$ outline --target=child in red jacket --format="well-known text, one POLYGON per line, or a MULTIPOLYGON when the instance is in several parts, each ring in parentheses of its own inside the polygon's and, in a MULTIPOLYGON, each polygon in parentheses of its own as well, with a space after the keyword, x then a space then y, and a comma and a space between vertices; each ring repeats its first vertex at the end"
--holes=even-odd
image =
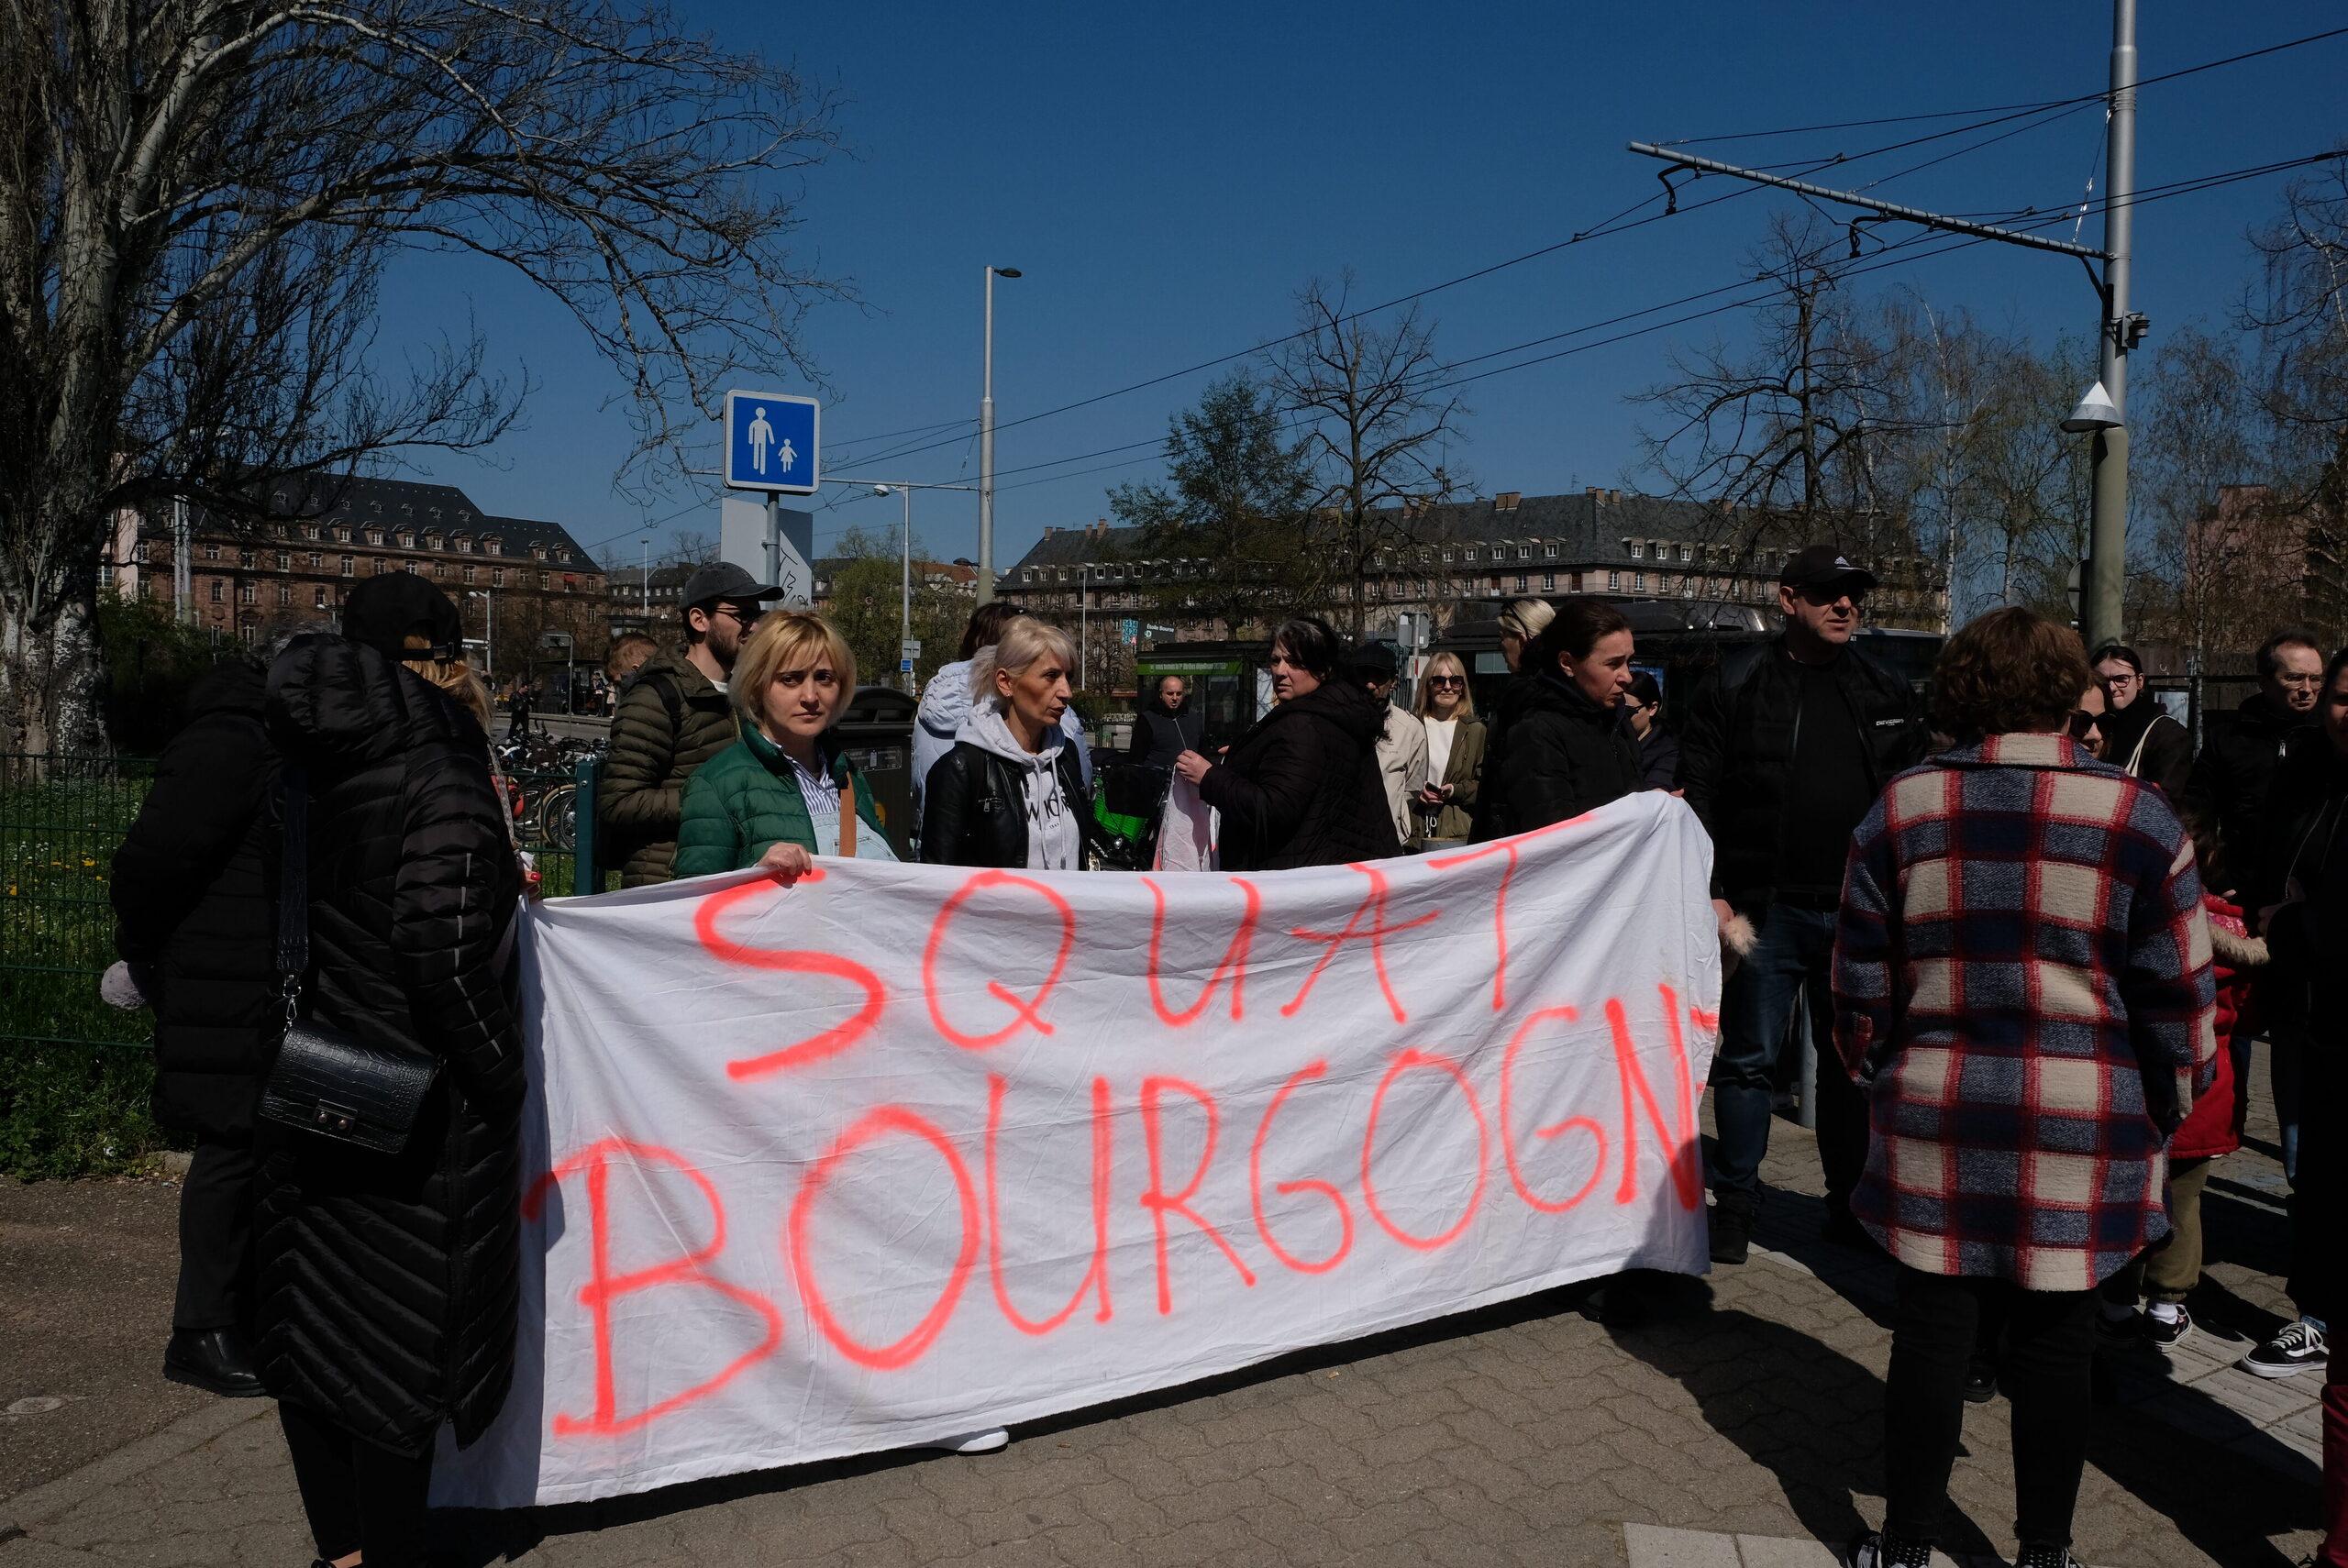
MULTIPOLYGON (((2184 1298, 2200 1279, 2203 1251, 2199 1207, 2212 1161, 2240 1148, 2246 1103, 2238 1088, 2231 1051, 2226 1048, 2247 1005, 2252 971, 2267 962, 2266 944, 2249 933, 2243 911, 2218 894, 2205 891, 2202 902, 2212 942, 2219 1048, 2214 1081, 2196 1098, 2187 1117, 2170 1141, 2166 1193, 2172 1231, 2101 1286, 2103 1329, 2116 1338, 2138 1334, 2165 1351, 2187 1337, 2193 1326, 2184 1298), (2136 1306, 2141 1295, 2148 1305, 2140 1318, 2136 1306)), ((2204 886, 2221 885, 2213 835, 2189 812, 2185 823, 2194 841, 2204 886)))

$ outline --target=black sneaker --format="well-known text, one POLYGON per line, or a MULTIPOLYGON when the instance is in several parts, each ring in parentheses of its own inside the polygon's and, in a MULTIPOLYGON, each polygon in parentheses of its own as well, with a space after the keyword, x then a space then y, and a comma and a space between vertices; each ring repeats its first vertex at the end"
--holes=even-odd
POLYGON ((1963 1397, 1966 1402, 1977 1404, 1988 1403, 1995 1397, 1997 1390, 1997 1365, 1993 1357, 1977 1352, 1969 1363, 1962 1386, 1963 1397))
POLYGON ((1726 1193, 1719 1196, 1710 1211, 1710 1258, 1714 1264, 1743 1264, 1748 1260, 1753 1215, 1753 1200, 1741 1194, 1726 1193))
POLYGON ((2328 1365, 2328 1351, 2324 1331, 2303 1320, 2286 1324, 2277 1333, 2253 1350, 2237 1364, 2241 1368, 2255 1375, 2272 1379, 2292 1376, 2311 1369, 2322 1369, 2328 1365))
POLYGON ((2081 1568, 2077 1560, 2066 1548, 2024 1546, 2018 1551, 2015 1568, 2081 1568))
POLYGON ((2165 1319, 2155 1312, 2146 1312, 2141 1321, 2139 1332, 2142 1337, 2163 1351, 2173 1350, 2191 1334, 2194 1326, 2188 1311, 2181 1303, 2176 1306, 2176 1316, 2174 1320, 2165 1319))
POLYGON ((1870 1531, 1857 1538, 1845 1548, 1844 1560, 1848 1568, 1929 1568, 1932 1548, 1903 1542, 1888 1542, 1881 1531, 1870 1531))
POLYGON ((260 1397, 266 1393, 254 1370, 251 1356, 241 1333, 232 1327, 198 1330, 173 1329, 161 1371, 167 1380, 200 1388, 226 1397, 260 1397))

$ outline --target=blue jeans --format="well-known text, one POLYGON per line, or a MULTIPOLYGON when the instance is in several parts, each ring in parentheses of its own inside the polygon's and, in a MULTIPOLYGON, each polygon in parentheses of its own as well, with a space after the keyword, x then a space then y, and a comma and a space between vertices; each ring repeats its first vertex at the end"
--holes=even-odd
POLYGON ((1754 916, 1758 940, 1724 988, 1721 1045, 1711 1073, 1717 1132, 1711 1180, 1714 1193, 1758 1195, 1760 1165, 1767 1154, 1775 1103, 1777 1065, 1797 997, 1807 988, 1818 1069, 1815 1084, 1817 1134, 1830 1210, 1844 1213, 1864 1166, 1868 1143, 1866 1102, 1844 1071, 1832 1043, 1831 961, 1836 914, 1831 911, 1773 904, 1754 916))
MULTIPOLYGON (((2303 1097, 2303 1031, 2276 1029, 2270 1036, 2270 1087, 2278 1123, 2281 1161, 2287 1181, 2296 1182, 2298 1162, 2299 1132, 2303 1097)), ((2247 1074, 2237 1075, 2237 1094, 2247 1095, 2247 1074)))

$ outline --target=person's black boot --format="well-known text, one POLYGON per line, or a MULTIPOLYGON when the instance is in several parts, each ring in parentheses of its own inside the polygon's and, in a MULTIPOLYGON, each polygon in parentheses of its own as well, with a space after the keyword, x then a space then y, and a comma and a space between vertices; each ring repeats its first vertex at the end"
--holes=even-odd
POLYGON ((226 1397, 261 1397, 266 1393, 253 1368, 250 1352, 239 1330, 228 1328, 173 1330, 162 1368, 166 1380, 201 1388, 226 1397))
POLYGON ((1748 1258, 1755 1202, 1749 1195, 1734 1192, 1717 1193, 1710 1216, 1710 1257, 1714 1264, 1743 1264, 1748 1258))

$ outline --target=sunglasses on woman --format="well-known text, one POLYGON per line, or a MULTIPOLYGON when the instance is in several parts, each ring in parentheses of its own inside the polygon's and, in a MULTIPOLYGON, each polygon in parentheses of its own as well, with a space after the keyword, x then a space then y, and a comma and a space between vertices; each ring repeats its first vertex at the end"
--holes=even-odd
POLYGON ((1429 678, 1429 686, 1437 688, 1464 686, 1465 682, 1461 677, 1436 676, 1429 678))

